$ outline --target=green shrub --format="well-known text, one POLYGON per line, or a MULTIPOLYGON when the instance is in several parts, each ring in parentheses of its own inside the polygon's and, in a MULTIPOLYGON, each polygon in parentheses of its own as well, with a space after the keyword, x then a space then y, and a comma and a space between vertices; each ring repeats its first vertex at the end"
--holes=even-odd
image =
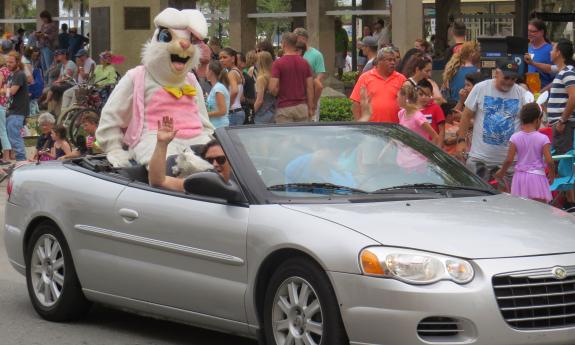
POLYGON ((341 81, 345 83, 355 83, 359 73, 358 71, 353 71, 349 72, 345 72, 343 73, 341 81))
POLYGON ((325 97, 320 99, 320 121, 323 122, 351 121, 353 121, 353 115, 351 110, 352 102, 349 98, 339 98, 325 97))

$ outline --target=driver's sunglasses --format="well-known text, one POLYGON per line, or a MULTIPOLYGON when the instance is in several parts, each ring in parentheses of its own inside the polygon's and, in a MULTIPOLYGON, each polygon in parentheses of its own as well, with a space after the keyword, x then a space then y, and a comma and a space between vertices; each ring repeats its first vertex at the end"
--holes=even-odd
POLYGON ((505 76, 502 78, 507 81, 511 81, 515 82, 517 79, 517 77, 505 76))
POLYGON ((213 163, 214 161, 218 163, 219 165, 223 165, 225 164, 227 160, 225 156, 217 156, 215 157, 205 157, 205 160, 209 163, 213 165, 213 163))

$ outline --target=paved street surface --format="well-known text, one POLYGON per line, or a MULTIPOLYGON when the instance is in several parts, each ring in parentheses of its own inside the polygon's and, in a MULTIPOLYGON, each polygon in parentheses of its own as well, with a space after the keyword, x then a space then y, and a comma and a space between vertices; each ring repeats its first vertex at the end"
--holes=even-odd
POLYGON ((102 306, 95 305, 86 318, 79 322, 67 324, 51 323, 40 318, 33 309, 28 297, 24 277, 15 271, 10 265, 7 259, 3 239, 4 209, 6 197, 6 182, 0 184, 0 219, 2 226, 2 236, 0 236, 0 344, 5 345, 185 345, 257 345, 248 339, 236 337, 179 324, 142 317, 106 308, 102 306))

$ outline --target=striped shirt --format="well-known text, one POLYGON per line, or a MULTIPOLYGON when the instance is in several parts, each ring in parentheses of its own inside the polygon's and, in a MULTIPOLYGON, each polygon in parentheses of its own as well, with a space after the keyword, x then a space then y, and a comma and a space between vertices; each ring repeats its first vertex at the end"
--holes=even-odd
MULTIPOLYGON (((547 109, 548 119, 549 123, 553 123, 559 120, 567 104, 568 98, 567 88, 575 86, 575 69, 571 66, 565 66, 562 70, 558 72, 552 83, 547 109)), ((575 122, 575 113, 574 111, 569 121, 575 122)))

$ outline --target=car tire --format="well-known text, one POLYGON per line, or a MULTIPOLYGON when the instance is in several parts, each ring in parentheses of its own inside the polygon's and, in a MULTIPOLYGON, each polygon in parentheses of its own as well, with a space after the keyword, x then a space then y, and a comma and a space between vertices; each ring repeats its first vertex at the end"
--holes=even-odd
POLYGON ((60 322, 76 320, 88 312, 91 304, 84 296, 73 263, 71 253, 63 236, 57 227, 48 221, 37 226, 33 231, 26 249, 26 277, 28 292, 34 308, 41 317, 50 321, 60 322))
POLYGON ((264 311, 263 326, 266 341, 268 345, 284 345, 301 344, 324 345, 343 345, 349 343, 342 321, 336 297, 330 282, 325 272, 314 262, 305 258, 294 258, 286 261, 274 272, 267 287, 264 304, 264 311))

